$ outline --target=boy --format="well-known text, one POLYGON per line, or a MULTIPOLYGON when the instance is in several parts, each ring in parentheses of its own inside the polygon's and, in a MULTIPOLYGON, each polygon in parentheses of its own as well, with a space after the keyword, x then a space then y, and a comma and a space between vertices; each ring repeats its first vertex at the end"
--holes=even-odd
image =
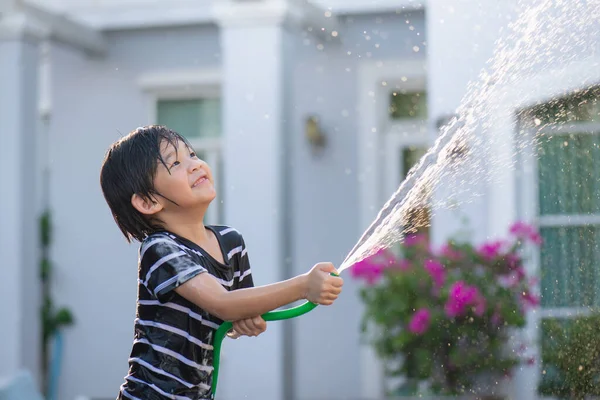
POLYGON ((134 239, 140 242, 138 265, 138 293, 134 340, 128 372, 117 399, 158 399, 199 400, 213 398, 211 390, 213 349, 212 342, 214 332, 223 321, 234 321, 231 337, 259 335, 267 328, 261 314, 302 299, 329 306, 339 296, 343 283, 341 278, 329 275, 336 270, 331 263, 318 263, 307 273, 282 282, 254 288, 246 247, 242 235, 233 228, 225 226, 204 226, 203 219, 207 208, 216 195, 212 173, 208 165, 197 157, 190 145, 181 135, 163 126, 149 126, 136 129, 110 147, 103 162, 100 177, 102 190, 115 221, 129 243, 134 239))

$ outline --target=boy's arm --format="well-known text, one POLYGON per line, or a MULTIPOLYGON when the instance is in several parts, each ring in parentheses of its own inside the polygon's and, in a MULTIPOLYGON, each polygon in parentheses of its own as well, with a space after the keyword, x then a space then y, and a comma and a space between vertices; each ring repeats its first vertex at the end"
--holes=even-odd
POLYGON ((329 272, 335 272, 333 265, 329 263, 316 264, 310 272, 285 281, 263 286, 246 288, 231 291, 227 291, 216 279, 209 274, 200 274, 187 281, 175 289, 178 294, 210 313, 225 321, 235 321, 258 316, 283 306, 305 298, 317 304, 326 305, 331 305, 341 291, 342 283, 341 278, 331 276, 329 272))

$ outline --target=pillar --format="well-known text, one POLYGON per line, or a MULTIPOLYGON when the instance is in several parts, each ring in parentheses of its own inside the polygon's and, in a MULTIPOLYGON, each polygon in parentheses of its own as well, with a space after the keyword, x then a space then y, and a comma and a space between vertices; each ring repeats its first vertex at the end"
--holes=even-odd
MULTIPOLYGON (((288 9, 285 1, 261 1, 247 2, 223 1, 216 10, 218 22, 221 28, 221 48, 223 64, 222 109, 225 144, 224 149, 224 206, 226 223, 236 227, 245 236, 256 286, 272 283, 285 279, 286 252, 285 203, 285 144, 286 97, 285 78, 289 59, 284 52, 291 47, 287 29, 288 9)), ((285 332, 283 323, 270 323, 267 332, 251 342, 225 342, 219 396, 228 399, 259 397, 266 400, 290 398, 290 371, 285 369, 292 364, 285 361, 285 332)))
POLYGON ((40 323, 39 318, 39 276, 38 272, 39 238, 37 219, 39 210, 38 193, 36 189, 37 169, 37 157, 36 136, 38 120, 37 109, 38 41, 43 34, 34 21, 14 10, 10 11, 14 6, 5 1, 2 5, 2 14, 0 18, 0 186, 0 273, 1 277, 0 302, 0 320, 2 324, 0 347, 0 377, 13 376, 18 370, 27 369, 35 378, 39 376, 40 323))

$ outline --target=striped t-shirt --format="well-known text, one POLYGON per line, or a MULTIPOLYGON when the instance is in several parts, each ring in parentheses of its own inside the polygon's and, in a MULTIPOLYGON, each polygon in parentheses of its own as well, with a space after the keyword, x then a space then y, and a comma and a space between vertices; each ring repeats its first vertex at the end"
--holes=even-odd
POLYGON ((172 233, 163 231, 152 234, 142 242, 139 251, 138 294, 133 347, 129 360, 129 370, 116 400, 161 400, 165 399, 194 400, 212 399, 211 387, 213 370, 213 334, 222 321, 177 294, 174 289, 196 275, 206 272, 210 273, 228 290, 254 286, 243 236, 233 228, 225 226, 207 226, 218 239, 225 264, 219 262, 195 243, 172 233))

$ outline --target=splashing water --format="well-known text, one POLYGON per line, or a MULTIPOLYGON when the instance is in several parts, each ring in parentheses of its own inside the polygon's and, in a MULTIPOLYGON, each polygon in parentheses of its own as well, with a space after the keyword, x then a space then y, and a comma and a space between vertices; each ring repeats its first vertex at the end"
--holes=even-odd
MULTIPOLYGON (((409 213, 416 208, 429 207, 433 209, 449 206, 440 199, 431 199, 432 191, 441 180, 454 197, 464 198, 480 195, 475 189, 483 180, 492 181, 497 171, 514 167, 518 153, 536 139, 522 134, 511 142, 509 152, 497 151, 507 143, 496 136, 492 128, 498 112, 495 106, 506 93, 506 87, 519 87, 519 83, 534 75, 545 72, 558 65, 566 66, 575 61, 580 61, 583 55, 591 56, 599 50, 600 26, 600 0, 519 0, 516 7, 522 11, 517 19, 500 33, 493 56, 479 76, 479 80, 470 84, 454 119, 442 129, 441 134, 431 148, 411 170, 399 188, 390 198, 339 267, 339 272, 372 255, 401 241, 409 229, 421 226, 425 222, 415 221, 409 227, 409 213)), ((586 82, 588 78, 581 75, 581 82, 586 82)))

